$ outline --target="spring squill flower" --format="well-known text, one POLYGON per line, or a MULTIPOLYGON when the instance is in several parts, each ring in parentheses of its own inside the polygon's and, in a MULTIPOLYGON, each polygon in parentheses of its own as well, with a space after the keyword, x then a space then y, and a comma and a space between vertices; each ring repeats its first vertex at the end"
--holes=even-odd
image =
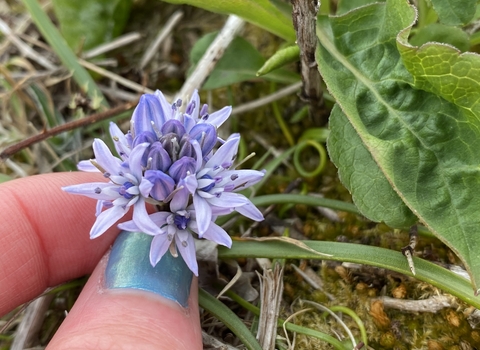
POLYGON ((246 170, 237 170, 233 167, 240 139, 239 134, 233 134, 225 142, 218 137, 217 130, 231 114, 231 107, 226 107, 209 115, 207 104, 201 107, 198 92, 194 92, 184 112, 180 112, 181 100, 169 104, 161 92, 143 95, 132 115, 130 129, 125 135, 116 124, 111 123, 109 131, 119 157, 115 157, 102 140, 96 139, 93 145, 95 159, 78 163, 79 170, 101 172, 109 182, 97 182, 64 187, 67 192, 97 199, 97 218, 90 232, 90 238, 97 238, 133 207, 133 219, 117 226, 123 230, 141 232, 153 236, 150 252, 150 263, 155 266, 168 249, 174 257, 180 254, 194 274, 198 275, 193 234, 228 247, 232 244, 230 236, 214 222, 217 217, 235 211, 256 221, 263 220, 263 216, 248 198, 237 192, 260 181, 264 175, 262 171, 246 170), (146 202, 153 204, 159 211, 148 215, 146 208, 146 202), (219 141, 223 144, 215 151, 215 146, 219 141))

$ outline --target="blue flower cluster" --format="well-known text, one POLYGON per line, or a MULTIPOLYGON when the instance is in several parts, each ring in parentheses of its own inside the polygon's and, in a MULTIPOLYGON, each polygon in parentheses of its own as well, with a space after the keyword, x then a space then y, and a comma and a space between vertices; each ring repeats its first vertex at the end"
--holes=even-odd
POLYGON ((103 173, 108 182, 98 182, 67 186, 62 189, 67 192, 87 196, 97 200, 96 220, 90 232, 90 238, 97 238, 127 213, 133 206, 133 219, 117 225, 120 229, 136 232, 142 232, 154 236, 151 244, 150 255, 151 264, 155 266, 168 249, 175 256, 178 251, 194 274, 198 275, 193 232, 200 238, 208 239, 231 248, 232 241, 227 232, 213 222, 217 217, 235 211, 256 221, 264 220, 261 212, 244 196, 236 192, 257 183, 265 174, 261 171, 235 169, 234 164, 240 140, 240 134, 232 134, 226 141, 218 137, 217 130, 230 116, 231 107, 226 107, 210 115, 206 104, 201 107, 198 92, 194 93, 184 112, 180 111, 181 99, 170 105, 158 89, 154 94, 143 94, 132 116, 130 129, 125 135, 115 123, 110 123, 110 133, 119 157, 114 156, 102 139, 95 139, 93 145, 95 159, 80 162, 77 167, 83 171, 103 173), (146 211, 146 203, 154 204, 158 211, 150 214, 146 211), (216 149, 217 142, 222 145, 216 149))

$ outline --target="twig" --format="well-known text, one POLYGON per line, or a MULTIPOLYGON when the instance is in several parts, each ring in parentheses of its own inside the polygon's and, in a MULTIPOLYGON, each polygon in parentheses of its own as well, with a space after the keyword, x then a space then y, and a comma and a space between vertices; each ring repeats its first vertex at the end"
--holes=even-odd
POLYGON ((94 48, 83 53, 82 58, 87 59, 92 58, 98 56, 107 52, 129 44, 136 41, 142 37, 140 33, 136 32, 132 32, 118 37, 110 42, 100 45, 94 48))
POLYGON ((315 58, 315 53, 317 42, 316 29, 316 19, 320 4, 318 0, 291 0, 293 7, 292 11, 293 21, 297 39, 297 43, 300 49, 301 74, 303 83, 303 89, 300 97, 310 104, 310 116, 320 120, 323 125, 326 121, 322 117, 321 108, 323 105, 322 91, 320 83, 320 75, 317 68, 317 64, 315 58))
POLYGON ((302 82, 298 82, 290 85, 271 94, 259 99, 239 106, 232 109, 232 115, 243 113, 252 110, 280 99, 293 93, 301 89, 302 85, 302 82))
POLYGON ((192 95, 193 91, 201 86, 213 69, 218 60, 221 58, 225 50, 234 38, 237 33, 243 28, 244 22, 241 18, 233 15, 230 15, 224 26, 198 63, 193 73, 188 77, 179 93, 177 95, 174 100, 181 98, 185 98, 192 95))
POLYGON ((103 112, 93 114, 84 118, 54 127, 41 133, 28 138, 8 147, 0 153, 0 159, 3 160, 9 157, 27 147, 63 132, 71 130, 88 125, 96 123, 105 119, 107 119, 130 109, 135 106, 138 102, 130 102, 108 110, 103 112))
POLYGON ((160 31, 155 39, 152 43, 146 50, 140 62, 139 67, 140 70, 143 70, 150 61, 154 55, 157 51, 160 45, 168 36, 172 30, 177 24, 183 16, 183 12, 181 11, 174 12, 165 25, 160 31))
POLYGON ((391 308, 404 311, 417 312, 428 312, 435 313, 439 311, 444 308, 456 307, 457 303, 453 297, 444 295, 439 295, 437 296, 433 296, 427 299, 421 300, 409 300, 386 297, 380 297, 375 299, 383 302, 384 307, 391 308))

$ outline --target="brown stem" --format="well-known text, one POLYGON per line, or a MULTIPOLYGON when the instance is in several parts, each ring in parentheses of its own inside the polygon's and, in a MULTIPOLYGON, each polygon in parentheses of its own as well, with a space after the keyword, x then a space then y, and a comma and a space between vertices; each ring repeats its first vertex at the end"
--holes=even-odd
POLYGON ((137 101, 124 104, 100 113, 96 113, 78 120, 77 120, 45 130, 41 133, 28 138, 8 147, 0 153, 0 159, 2 160, 6 159, 25 148, 42 141, 50 137, 54 136, 63 132, 96 123, 103 120, 107 119, 132 108, 139 102, 137 101))
POLYGON ((303 83, 303 89, 301 93, 301 98, 310 103, 310 114, 315 120, 319 120, 322 124, 326 124, 326 119, 323 115, 322 109, 323 105, 323 100, 320 76, 315 58, 315 52, 317 43, 316 30, 316 20, 319 7, 319 0, 291 0, 293 7, 292 13, 294 26, 296 33, 297 43, 300 49, 301 74, 303 83))

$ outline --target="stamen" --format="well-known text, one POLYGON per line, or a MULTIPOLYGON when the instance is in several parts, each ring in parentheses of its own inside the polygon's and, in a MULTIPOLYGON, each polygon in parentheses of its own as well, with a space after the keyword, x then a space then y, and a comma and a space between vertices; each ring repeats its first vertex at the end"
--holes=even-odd
POLYGON ((257 153, 253 152, 251 154, 247 156, 239 163, 235 166, 235 169, 237 169, 237 168, 248 160, 255 156, 256 154, 257 153))
POLYGON ((182 241, 181 243, 183 247, 187 247, 188 244, 187 241, 182 241))
POLYGON ((170 245, 169 250, 171 254, 174 258, 177 258, 178 257, 178 253, 175 245, 173 241, 170 245))
POLYGON ((94 192, 97 194, 100 194, 102 191, 100 187, 96 187, 98 188, 95 188, 94 192))

